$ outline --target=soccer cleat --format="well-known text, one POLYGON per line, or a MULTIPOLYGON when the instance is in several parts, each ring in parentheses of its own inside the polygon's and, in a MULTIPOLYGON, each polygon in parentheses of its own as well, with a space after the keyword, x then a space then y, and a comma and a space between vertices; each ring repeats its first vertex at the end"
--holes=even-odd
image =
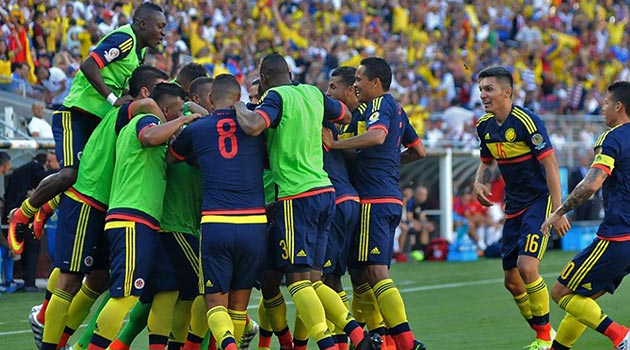
POLYGON ((525 349, 530 350, 547 350, 551 349, 552 341, 546 341, 539 339, 535 339, 532 343, 524 347, 525 349))
POLYGON ((31 309, 31 313, 29 315, 29 322, 34 335, 35 344, 37 349, 41 349, 42 345, 43 337, 44 325, 40 323, 37 319, 37 315, 41 309, 42 305, 36 305, 31 309))
POLYGON ((8 241, 9 247, 13 252, 17 254, 21 254, 23 250, 24 242, 24 235, 28 233, 29 230, 27 224, 28 226, 29 219, 22 212, 20 208, 12 210, 9 214, 9 226, 7 239, 8 241))
POLYGON ((375 333, 368 334, 366 331, 364 338, 360 343, 355 345, 354 350, 381 350, 383 341, 380 335, 375 333))
POLYGON ((426 347, 424 343, 416 339, 415 341, 414 339, 414 345, 413 350, 426 350, 426 347))
POLYGON ((615 348, 617 350, 630 350, 630 330, 628 330, 628 331, 623 339, 615 348))
POLYGON ((44 233, 44 227, 48 219, 53 215, 54 211, 50 207, 49 203, 45 203, 42 207, 38 209, 33 218, 33 233, 36 239, 41 239, 44 233))
POLYGON ((239 342, 239 348, 240 350, 244 350, 248 349, 251 342, 259 331, 259 326, 254 320, 250 318, 250 329, 244 332, 239 342))

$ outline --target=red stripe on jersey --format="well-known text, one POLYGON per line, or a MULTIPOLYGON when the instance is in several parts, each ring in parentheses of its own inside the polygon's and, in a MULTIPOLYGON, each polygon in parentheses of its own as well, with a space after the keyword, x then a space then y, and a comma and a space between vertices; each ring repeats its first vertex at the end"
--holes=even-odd
POLYGON ((255 209, 242 209, 214 210, 206 210, 202 211, 202 215, 248 215, 261 214, 265 214, 265 209, 263 208, 257 208, 255 209))
POLYGON ((337 205, 343 202, 351 200, 353 201, 360 202, 360 200, 358 196, 350 195, 343 195, 345 196, 338 197, 335 202, 336 206, 337 205))
POLYGON ((410 148, 414 147, 420 143, 420 138, 417 138, 416 140, 404 146, 407 148, 410 148))
POLYGON ((87 204, 99 211, 104 212, 108 211, 107 210, 107 206, 87 196, 82 194, 74 188, 70 187, 68 191, 72 192, 74 195, 83 201, 87 204))
POLYGON ((610 176, 612 172, 610 168, 604 165, 600 164, 594 164, 590 167, 592 168, 596 168, 600 169, 606 173, 606 174, 610 176))
POLYGON ((155 124, 152 124, 148 125, 142 128, 138 134, 138 140, 140 140, 142 135, 146 130, 155 126, 155 124))
POLYGON ((134 102, 130 103, 127 110, 128 118, 130 121, 133 117, 133 116, 131 112, 132 110, 132 105, 136 103, 136 101, 132 101, 134 102))
POLYGON ((318 195, 318 194, 330 192, 335 192, 335 191, 333 187, 328 187, 326 188, 321 188, 304 192, 296 195, 279 198, 278 197, 278 201, 284 200, 288 200, 318 195))
POLYGON ((528 210, 528 208, 525 208, 515 213, 509 214, 506 213, 505 215, 506 219, 509 219, 514 218, 522 214, 528 210))
POLYGON ((266 126, 267 128, 270 127, 271 122, 269 117, 268 115, 265 111, 261 110, 256 110, 255 112, 259 115, 265 120, 266 126))
POLYGON ((90 53, 90 57, 92 57, 95 61, 100 69, 102 69, 105 65, 101 58, 95 52, 91 52, 93 53, 90 53))
POLYGON ((598 238, 601 240, 609 241, 620 242, 630 241, 630 233, 624 235, 615 237, 604 237, 597 235, 597 239, 598 238))
POLYGON ((553 153, 553 149, 549 149, 536 156, 537 159, 540 160, 552 154, 553 153))
POLYGON ((376 129, 380 129, 384 131, 385 131, 386 134, 388 134, 388 130, 386 126, 379 124, 372 126, 367 129, 369 130, 376 129))
POLYGON ((169 152, 177 159, 181 161, 185 160, 185 157, 176 153, 176 151, 171 147, 169 147, 169 152))
POLYGON ((493 163, 491 162, 495 159, 491 157, 480 157, 481 162, 488 164, 489 163, 493 163))
POLYGON ((345 115, 345 110, 346 112, 347 108, 343 102, 339 101, 338 101, 341 105, 341 112, 339 116, 333 120, 329 120, 334 123, 335 123, 339 122, 343 120, 345 115))
POLYGON ((519 163, 527 160, 532 159, 533 156, 530 154, 528 154, 517 158, 506 160, 497 160, 497 163, 500 164, 510 164, 519 163))
POLYGON ((388 197, 390 198, 384 197, 386 198, 379 198, 361 199, 360 202, 362 204, 385 204, 389 203, 394 204, 398 204, 402 206, 403 204, 402 200, 399 199, 395 197, 388 197))
POLYGON ((106 222, 113 221, 130 221, 143 224, 147 226, 153 230, 158 231, 160 230, 160 227, 146 219, 128 214, 118 213, 108 214, 106 217, 106 222))

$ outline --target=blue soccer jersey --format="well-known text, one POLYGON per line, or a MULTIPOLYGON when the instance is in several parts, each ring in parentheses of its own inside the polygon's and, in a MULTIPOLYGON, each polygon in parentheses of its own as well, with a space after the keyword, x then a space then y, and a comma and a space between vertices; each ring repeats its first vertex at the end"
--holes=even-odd
MULTIPOLYGON (((376 146, 357 150, 355 164, 354 183, 362 201, 367 200, 393 200, 402 205, 402 197, 399 186, 400 147, 402 142, 406 147, 412 147, 420 141, 414 129, 409 123, 406 113, 390 94, 386 94, 371 101, 367 106, 362 118, 365 123, 367 130, 378 129, 384 130, 387 134, 383 144, 376 146)), ((358 121, 358 126, 361 127, 361 121, 358 121)))
POLYGON ((533 203, 549 195, 545 170, 539 161, 552 153, 553 149, 543 122, 536 114, 524 108, 514 105, 510 113, 503 123, 499 124, 493 114, 488 113, 481 117, 477 124, 477 131, 480 142, 480 154, 482 162, 490 162, 493 158, 497 161, 501 173, 505 181, 505 210, 508 217, 518 215, 529 207, 533 203))
MULTIPOLYGON (((350 182, 348 170, 342 150, 332 150, 324 149, 324 169, 327 173, 335 189, 336 201, 337 203, 346 199, 358 199, 358 195, 357 192, 350 182)), ((325 121, 323 126, 332 131, 335 140, 339 139, 340 133, 335 124, 327 121, 325 121)))
POLYGON ((172 155, 181 160, 191 157, 195 158, 203 176, 203 188, 204 192, 202 207, 204 214, 211 211, 224 210, 236 215, 241 214, 264 213, 264 198, 262 176, 264 161, 264 141, 263 136, 253 137, 246 135, 238 125, 235 112, 231 110, 217 110, 209 116, 198 120, 187 127, 183 131, 172 144, 170 151, 172 155), (259 210, 253 213, 252 209, 259 210))
POLYGON ((602 133, 595 145, 595 157, 592 166, 601 169, 609 175, 602 187, 603 203, 605 214, 604 219, 597 234, 604 239, 609 238, 630 237, 630 201, 627 200, 630 196, 630 124, 622 124, 602 133))

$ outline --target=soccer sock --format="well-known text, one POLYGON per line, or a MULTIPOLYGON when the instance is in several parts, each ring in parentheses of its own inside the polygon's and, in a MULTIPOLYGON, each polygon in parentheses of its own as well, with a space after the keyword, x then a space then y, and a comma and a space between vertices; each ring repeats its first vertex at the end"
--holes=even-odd
POLYGON ((405 307, 399 291, 395 285, 392 279, 384 279, 375 284, 373 288, 380 309, 386 324, 389 326, 391 334, 393 338, 397 348, 404 349, 412 349, 414 345, 414 337, 411 331, 407 320, 405 307))
POLYGON ((56 349, 59 342, 65 326, 68 314, 68 310, 72 301, 73 295, 60 289, 55 289, 49 303, 47 310, 47 318, 49 321, 44 324, 44 328, 42 349, 46 350, 51 349, 56 349))
POLYGON ((294 345, 291 333, 288 327, 288 323, 286 315, 286 304, 283 296, 281 293, 269 299, 263 300, 265 310, 269 321, 275 334, 278 337, 281 349, 292 349, 294 345))
POLYGON ((294 327, 293 331, 294 347, 295 350, 306 350, 309 334, 308 328, 304 324, 299 315, 300 314, 296 314, 295 319, 294 327))
POLYGON ((169 342, 169 347, 171 343, 181 343, 182 347, 184 343, 185 343, 189 325, 190 324, 191 314, 192 300, 184 300, 178 299, 175 305, 173 312, 173 323, 171 332, 172 336, 171 340, 169 342))
POLYGON ((125 296, 127 297, 115 298, 111 298, 107 303, 101 312, 97 320, 97 325, 89 346, 90 349, 94 348, 97 349, 101 348, 105 349, 115 337, 121 328, 123 320, 128 313, 137 301, 139 297, 135 296, 125 296))
MULTIPOLYGON (((352 300, 350 306, 352 314, 360 325, 365 326, 366 322, 361 306, 361 296, 353 287, 353 293, 352 300)), ((370 289, 368 290, 372 290, 369 284, 365 284, 370 289)))
POLYGON ((128 321, 122 328, 115 340, 116 343, 125 344, 128 348, 137 336, 143 331, 147 324, 147 321, 152 305, 151 303, 143 303, 139 301, 134 304, 129 313, 128 321))
POLYGON ((243 335, 247 321, 247 311, 240 311, 236 310, 228 309, 228 313, 232 321, 234 329, 233 334, 234 339, 240 342, 240 340, 243 335))
POLYGON ((208 327, 206 315, 207 308, 203 296, 199 296, 192 302, 190 324, 186 341, 183 349, 192 350, 199 349, 208 331, 208 327))
MULTIPOLYGON (((348 338, 343 329, 336 327, 333 334, 333 338, 339 350, 348 350, 348 338)), ((350 305, 349 299, 346 291, 342 290, 343 291, 336 293, 338 294, 347 310, 350 311, 351 306, 350 305)), ((355 318, 358 323, 362 330, 365 324, 364 320, 360 322, 355 318)))
POLYGON ((358 301, 361 312, 365 320, 366 325, 369 331, 372 331, 385 326, 384 318, 381 312, 379 304, 372 288, 368 283, 366 283, 356 287, 355 294, 358 298, 358 301))
POLYGON ((76 344, 83 349, 87 349, 92 337, 94 330, 96 326, 96 322, 102 310, 110 299, 110 295, 109 291, 106 291, 103 298, 99 304, 99 307, 93 315, 90 321, 87 326, 83 331, 79 339, 76 344))
POLYGON ((234 334, 234 327, 227 309, 223 306, 216 306, 207 311, 207 318, 208 326, 210 330, 220 346, 222 350, 237 350, 234 334))
POLYGON ((45 314, 50 300, 53 292, 56 287, 58 280, 60 272, 60 268, 54 268, 49 275, 49 279, 47 284, 45 297, 39 312, 36 317, 37 321, 41 323, 41 324, 45 324, 45 314))
POLYGON ((66 346, 69 339, 78 328, 89 313, 92 306, 99 296, 100 294, 89 288, 86 284, 82 284, 80 289, 73 299, 67 311, 67 317, 66 326, 58 345, 62 348, 66 346))
POLYGON ((273 334, 272 328, 267 315, 267 310, 265 309, 263 301, 261 297, 259 304, 258 312, 259 320, 259 329, 258 350, 269 350, 271 343, 271 338, 273 334))
POLYGON ((173 312, 178 296, 178 291, 162 291, 164 292, 159 292, 154 296, 147 322, 147 326, 149 331, 150 347, 151 350, 152 344, 155 349, 162 349, 156 345, 164 345, 162 348, 168 343, 168 338, 171 331, 173 320, 173 312))
POLYGON ((319 349, 323 350, 336 347, 326 324, 326 318, 323 306, 309 280, 304 280, 295 282, 288 286, 289 291, 295 304, 296 309, 300 316, 304 324, 310 332, 313 337, 317 342, 319 349))
POLYGON ((586 326, 578 321, 576 317, 569 313, 566 313, 558 328, 557 333, 553 342, 552 348, 558 350, 566 350, 570 349, 577 340, 582 334, 586 328, 586 326))
POLYGON ((26 198, 22 203, 20 208, 25 217, 32 218, 38 209, 38 208, 33 206, 30 202, 30 198, 26 198))
POLYGON ((59 206, 60 202, 60 195, 58 194, 50 200, 44 205, 46 205, 48 206, 47 210, 49 210, 52 212, 56 210, 59 206))
POLYGON ((558 304, 562 309, 571 314, 581 323, 601 333, 610 338, 614 346, 618 345, 623 339, 628 330, 627 328, 613 321, 606 315, 602 311, 598 304, 591 298, 575 294, 569 294, 560 299, 558 304))
MULTIPOLYGON (((345 290, 342 291, 337 293, 342 301, 344 305, 346 308, 346 310, 351 311, 351 308, 348 296, 345 290)), ((356 316, 355 319, 356 321, 356 316)))
POLYGON ((350 338, 353 343, 357 346, 364 338, 364 331, 348 311, 341 298, 335 291, 321 281, 318 281, 312 284, 324 308, 326 317, 333 322, 335 326, 342 329, 350 338))
POLYGON ((533 325, 532 313, 529 300, 529 296, 526 291, 525 293, 513 297, 516 304, 521 314, 530 325, 530 326, 533 325))
POLYGON ((535 281, 525 285, 527 293, 529 297, 530 306, 532 314, 532 323, 531 327, 535 330, 537 334, 536 338, 546 341, 551 341, 550 335, 551 327, 549 320, 549 295, 546 284, 542 277, 540 277, 535 281))

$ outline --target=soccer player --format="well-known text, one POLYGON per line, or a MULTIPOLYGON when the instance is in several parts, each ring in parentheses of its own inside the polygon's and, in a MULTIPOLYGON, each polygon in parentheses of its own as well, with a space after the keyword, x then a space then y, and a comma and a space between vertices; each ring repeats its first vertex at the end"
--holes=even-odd
MULTIPOLYGON (((208 72, 204 66, 200 64, 196 63, 188 63, 181 68, 177 75, 175 79, 171 82, 176 84, 182 88, 185 92, 186 100, 189 100, 191 97, 191 85, 194 80, 201 77, 208 77, 208 72)), ((186 113, 186 106, 184 111, 186 113)))
POLYGON ((157 48, 164 36, 165 16, 161 7, 146 1, 135 10, 132 24, 122 26, 103 38, 91 52, 89 56, 83 63, 73 82, 69 94, 65 99, 62 108, 54 113, 52 125, 56 149, 56 154, 61 167, 60 171, 42 180, 31 196, 24 201, 20 207, 10 214, 9 241, 13 251, 20 251, 23 244, 23 238, 16 236, 16 228, 17 224, 26 225, 42 206, 41 212, 35 218, 33 228, 36 237, 41 237, 45 220, 53 213, 59 200, 47 203, 75 183, 80 156, 89 137, 103 117, 114 107, 119 106, 132 100, 131 96, 121 96, 131 74, 143 61, 146 47, 157 48))
POLYGON ((166 120, 161 120, 155 115, 147 114, 136 116, 127 125, 121 129, 117 138, 109 208, 105 220, 105 233, 110 251, 110 299, 98 317, 96 330, 89 345, 90 349, 106 349, 120 328, 124 317, 133 306, 144 289, 152 269, 159 225, 162 214, 164 194, 166 186, 166 171, 165 158, 166 142, 184 126, 201 116, 197 114, 181 117, 184 103, 184 91, 175 84, 161 83, 154 88, 151 97, 160 105, 166 120))
POLYGON ((210 116, 186 128, 171 146, 169 156, 180 161, 191 157, 195 159, 201 170, 204 184, 201 250, 204 289, 208 326, 220 347, 225 350, 237 350, 236 339, 240 339, 245 329, 247 307, 252 288, 261 274, 266 253, 266 227, 267 219, 265 214, 262 175, 265 156, 262 136, 248 136, 238 126, 233 106, 240 98, 240 87, 235 76, 225 74, 215 77, 210 98, 215 110, 210 116))
MULTIPOLYGON (((300 318, 322 350, 336 347, 326 323, 326 315, 338 326, 344 329, 358 349, 369 349, 375 345, 373 339, 367 337, 358 324, 346 310, 338 294, 320 282, 314 286, 311 280, 311 272, 323 265, 327 234, 334 212, 334 189, 323 167, 323 154, 320 134, 323 120, 349 123, 352 115, 343 104, 324 95, 316 87, 302 84, 293 85, 287 63, 281 55, 271 54, 264 58, 260 67, 260 80, 264 95, 255 111, 248 110, 245 104, 240 102, 235 105, 239 124, 245 133, 256 136, 267 130, 266 138, 272 176, 278 189, 278 207, 271 215, 277 226, 271 233, 270 253, 272 270, 263 279, 263 294, 266 309, 275 331, 286 324, 278 270, 285 274, 288 287, 300 318)), ((281 347, 292 347, 290 336, 281 340, 281 347)))
POLYGON ((42 349, 56 349, 59 344, 62 348, 87 315, 96 298, 106 289, 109 278, 109 264, 103 235, 105 214, 109 199, 114 161, 114 148, 118 131, 136 115, 147 113, 162 115, 160 108, 154 100, 148 98, 155 84, 168 80, 167 74, 156 68, 148 66, 140 66, 133 72, 129 82, 131 95, 136 101, 115 108, 107 113, 88 141, 84 150, 76 184, 62 195, 59 210, 59 222, 55 244, 56 250, 54 266, 60 270, 59 277, 45 312, 45 318, 42 349), (88 275, 85 284, 81 285, 84 275, 88 275))
POLYGON ((603 312, 595 300, 607 292, 612 294, 630 270, 630 237, 629 212, 625 209, 630 203, 630 183, 626 180, 630 173, 630 96, 630 82, 620 81, 609 85, 602 109, 606 125, 611 128, 598 137, 594 147, 595 158, 585 177, 570 194, 563 203, 540 227, 543 234, 549 235, 549 227, 562 221, 565 214, 581 205, 601 188, 603 188, 605 216, 598 229, 597 236, 590 245, 575 256, 565 267, 552 288, 551 297, 566 313, 559 327, 551 348, 553 350, 569 350, 587 326, 610 338, 616 349, 625 350, 630 349, 630 333, 628 328, 614 321, 603 312))
MULTIPOLYGON (((481 98, 487 113, 480 118, 477 124, 477 132, 480 140, 481 160, 472 190, 481 204, 488 206, 493 205, 487 198, 490 194, 488 179, 489 168, 497 163, 506 184, 506 221, 503 229, 502 258, 505 286, 512 295, 521 313, 536 333, 536 338, 529 346, 530 350, 549 349, 552 339, 552 328, 549 322, 549 296, 545 282, 539 273, 539 265, 546 249, 548 238, 540 232, 540 225, 551 212, 561 205, 561 190, 557 162, 543 121, 534 113, 512 103, 513 81, 511 73, 505 67, 493 66, 479 72, 481 98)), ((554 229, 562 237, 571 226, 564 217, 554 223, 554 229)))
POLYGON ((354 243, 350 261, 353 286, 357 291, 366 291, 372 289, 385 322, 395 342, 397 350, 422 350, 426 348, 422 342, 415 340, 408 323, 403 301, 399 291, 390 277, 388 270, 393 254, 392 247, 395 230, 402 214, 402 197, 399 186, 399 166, 401 162, 408 162, 423 157, 425 153, 424 147, 414 130, 410 125, 405 112, 388 93, 392 78, 391 67, 384 59, 376 57, 369 57, 362 60, 356 72, 354 84, 359 102, 368 103, 363 118, 366 123, 366 131, 358 136, 335 141, 330 132, 324 134, 324 142, 330 149, 357 149, 355 164, 356 177, 354 182, 360 198, 361 214, 360 231, 354 243), (400 147, 402 142, 408 149, 401 154, 400 147))

